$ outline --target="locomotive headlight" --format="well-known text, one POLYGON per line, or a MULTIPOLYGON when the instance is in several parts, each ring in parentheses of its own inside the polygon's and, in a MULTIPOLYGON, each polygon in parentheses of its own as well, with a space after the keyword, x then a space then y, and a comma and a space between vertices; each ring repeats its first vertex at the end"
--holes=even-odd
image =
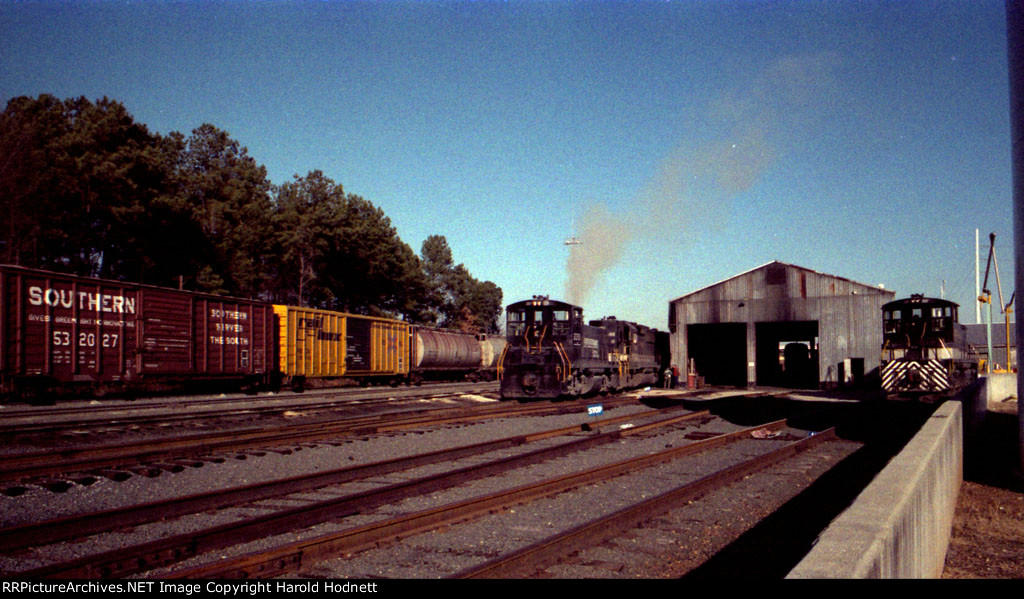
POLYGON ((538 377, 535 373, 529 372, 523 374, 521 378, 521 385, 523 392, 528 395, 532 395, 536 393, 539 382, 538 377))

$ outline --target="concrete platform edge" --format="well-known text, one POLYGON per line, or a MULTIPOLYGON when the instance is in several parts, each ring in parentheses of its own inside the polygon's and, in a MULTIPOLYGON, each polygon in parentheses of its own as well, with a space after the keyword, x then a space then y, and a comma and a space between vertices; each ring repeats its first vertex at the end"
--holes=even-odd
POLYGON ((962 408, 960 402, 948 401, 939 407, 918 433, 840 516, 836 518, 820 536, 809 554, 788 574, 787 578, 938 578, 942 572, 958 495, 963 478, 962 408))

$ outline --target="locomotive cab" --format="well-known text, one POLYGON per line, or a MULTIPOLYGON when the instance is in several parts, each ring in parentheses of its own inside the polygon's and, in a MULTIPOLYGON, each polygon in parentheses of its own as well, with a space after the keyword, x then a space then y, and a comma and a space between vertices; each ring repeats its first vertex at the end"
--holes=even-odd
POLYGON ((957 304, 946 300, 926 298, 920 295, 914 295, 909 299, 888 303, 883 308, 883 338, 886 348, 892 351, 902 350, 907 358, 924 359, 937 356, 939 352, 927 350, 940 350, 952 347, 955 341, 955 325, 958 321, 957 304))
POLYGON ((565 345, 571 344, 574 338, 579 338, 582 321, 582 310, 574 306, 545 299, 534 299, 510 305, 507 310, 507 340, 509 345, 516 347, 525 347, 535 352, 553 343, 565 345))
POLYGON ((502 397, 557 397, 566 393, 572 385, 572 363, 578 355, 582 337, 582 309, 576 306, 535 295, 533 299, 510 304, 506 311, 507 344, 499 363, 498 368, 502 397))
POLYGON ((886 303, 883 307, 883 339, 881 369, 882 389, 888 393, 946 392, 965 384, 976 374, 976 367, 971 360, 962 326, 958 322, 958 304, 944 299, 928 298, 916 293, 909 298, 886 303))

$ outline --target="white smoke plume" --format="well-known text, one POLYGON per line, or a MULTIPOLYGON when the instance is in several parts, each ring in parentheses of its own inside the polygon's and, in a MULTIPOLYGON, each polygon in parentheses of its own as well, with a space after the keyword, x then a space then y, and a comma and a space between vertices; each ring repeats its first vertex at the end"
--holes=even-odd
POLYGON ((823 53, 817 55, 784 57, 771 64, 746 87, 720 97, 708 107, 706 117, 709 121, 722 124, 726 132, 718 142, 698 146, 682 143, 664 161, 648 185, 617 214, 602 205, 590 206, 584 214, 580 227, 579 244, 570 246, 567 268, 567 301, 581 306, 604 272, 617 265, 628 244, 642 237, 663 237, 695 222, 716 221, 728 214, 730 199, 750 188, 779 157, 790 133, 804 130, 831 100, 836 87, 833 71, 838 61, 834 54, 823 53))
POLYGON ((604 206, 598 205, 588 209, 582 220, 579 238, 581 244, 570 246, 568 265, 567 299, 570 303, 581 305, 587 294, 596 283, 599 274, 611 268, 617 264, 626 246, 631 240, 636 228, 630 227, 619 221, 619 217, 610 213, 604 206))

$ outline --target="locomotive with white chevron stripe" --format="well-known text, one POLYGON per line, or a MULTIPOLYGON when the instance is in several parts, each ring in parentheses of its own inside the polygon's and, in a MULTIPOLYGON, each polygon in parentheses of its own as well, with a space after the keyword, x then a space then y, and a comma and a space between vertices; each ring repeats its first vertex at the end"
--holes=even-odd
POLYGON ((967 384, 977 376, 976 362, 972 360, 972 352, 966 341, 966 327, 958 323, 958 304, 944 299, 928 298, 919 293, 907 298, 883 304, 883 341, 880 373, 882 389, 887 393, 941 393, 953 391, 967 384))

